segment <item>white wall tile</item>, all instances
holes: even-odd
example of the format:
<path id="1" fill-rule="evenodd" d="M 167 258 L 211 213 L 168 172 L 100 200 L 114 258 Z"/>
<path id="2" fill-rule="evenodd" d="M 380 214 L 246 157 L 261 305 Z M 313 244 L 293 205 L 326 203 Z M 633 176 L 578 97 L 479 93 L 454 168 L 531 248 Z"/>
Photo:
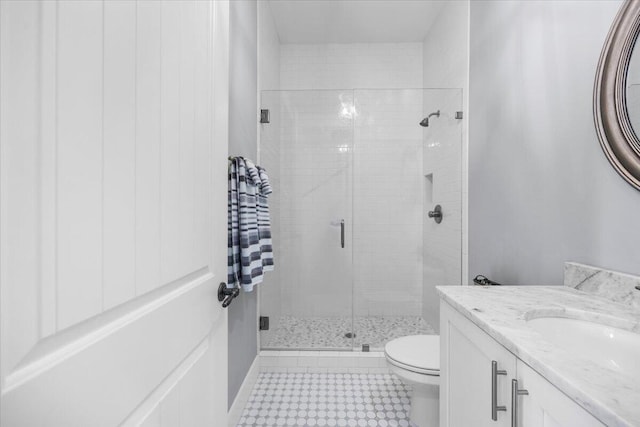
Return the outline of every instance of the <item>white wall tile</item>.
<path id="1" fill-rule="evenodd" d="M 421 305 L 413 303 L 422 299 L 422 215 L 423 207 L 420 188 L 422 165 L 422 128 L 417 125 L 422 115 L 422 90 L 355 90 L 357 114 L 354 125 L 354 230 L 354 298 L 358 303 L 358 315 L 421 315 Z"/>
<path id="2" fill-rule="evenodd" d="M 296 359 L 298 364 L 294 365 L 288 363 L 289 359 L 284 356 L 287 352 L 260 351 L 260 372 L 278 372 L 299 373 L 303 372 L 318 373 L 323 372 L 346 373 L 388 373 L 387 363 L 383 353 L 379 352 L 364 353 L 358 352 L 318 352 L 314 352 L 302 351 Z M 277 353 L 279 356 L 272 356 Z"/>
<path id="3" fill-rule="evenodd" d="M 263 367 L 272 367 L 279 366 L 279 361 L 277 356 L 261 356 L 260 359 L 260 366 Z"/>
<path id="4" fill-rule="evenodd" d="M 318 357 L 318 367 L 323 368 L 335 368 L 339 366 L 340 359 L 337 355 L 333 356 L 328 355 L 326 356 L 322 356 Z"/>
<path id="5" fill-rule="evenodd" d="M 424 185 L 425 131 L 416 124 L 424 115 L 425 93 L 419 90 L 409 91 L 351 90 L 355 88 L 422 88 L 428 82 L 426 66 L 441 74 L 446 67 L 423 57 L 423 51 L 431 53 L 422 42 L 400 44 L 342 44 L 308 45 L 287 44 L 280 46 L 280 89 L 307 89 L 313 91 L 263 94 L 263 108 L 271 104 L 280 124 L 278 130 L 263 128 L 261 152 L 269 163 L 272 175 L 277 173 L 279 182 L 277 217 L 273 227 L 279 231 L 279 248 L 275 249 L 282 275 L 268 298 L 271 313 L 305 316 L 331 316 L 350 315 L 352 304 L 358 315 L 422 315 L 425 245 L 423 231 L 425 224 Z M 453 180 L 439 173 L 435 197 L 447 204 L 449 215 L 460 216 L 459 191 L 461 179 Z M 332 229 L 327 223 L 344 218 L 350 219 L 346 238 L 353 246 L 353 269 L 350 275 L 343 263 L 346 257 L 331 246 L 337 240 L 339 229 Z M 453 175 L 458 174 L 461 153 L 440 153 L 443 165 Z M 460 246 L 435 236 L 429 242 L 447 247 L 444 259 L 450 266 L 456 263 L 454 253 Z M 461 231 L 461 221 L 451 220 L 447 228 L 450 238 Z M 356 109 L 355 120 L 339 114 L 344 107 Z M 341 202 L 352 199 L 354 211 L 340 210 Z M 352 168 L 353 179 L 340 175 L 344 168 Z M 342 93 L 318 91 L 318 89 L 348 89 Z M 439 138 L 449 138 L 454 134 L 440 133 Z M 354 134 L 348 134 L 352 124 Z M 342 148 L 345 155 L 337 155 Z M 344 193 L 344 186 L 351 187 Z"/>

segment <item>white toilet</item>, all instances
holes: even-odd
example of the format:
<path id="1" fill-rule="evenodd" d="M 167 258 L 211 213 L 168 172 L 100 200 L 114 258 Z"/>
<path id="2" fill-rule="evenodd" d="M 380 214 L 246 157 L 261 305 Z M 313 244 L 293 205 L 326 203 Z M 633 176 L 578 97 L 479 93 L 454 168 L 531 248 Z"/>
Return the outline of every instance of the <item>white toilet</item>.
<path id="1" fill-rule="evenodd" d="M 439 335 L 413 335 L 395 339 L 387 343 L 385 347 L 385 356 L 390 370 L 395 374 L 406 384 L 412 387 L 410 420 L 413 425 L 419 427 L 437 427 L 439 423 L 439 392 L 440 362 Z"/>

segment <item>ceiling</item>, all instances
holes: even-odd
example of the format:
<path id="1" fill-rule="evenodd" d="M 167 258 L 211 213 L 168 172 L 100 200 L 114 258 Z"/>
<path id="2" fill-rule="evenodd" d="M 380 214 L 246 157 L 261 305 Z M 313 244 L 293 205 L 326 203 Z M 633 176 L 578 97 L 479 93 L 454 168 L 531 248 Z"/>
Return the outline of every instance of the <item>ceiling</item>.
<path id="1" fill-rule="evenodd" d="M 389 42 L 419 42 L 423 40 L 445 1 L 425 0 L 270 0 L 271 9 L 281 43 L 366 43 Z"/>

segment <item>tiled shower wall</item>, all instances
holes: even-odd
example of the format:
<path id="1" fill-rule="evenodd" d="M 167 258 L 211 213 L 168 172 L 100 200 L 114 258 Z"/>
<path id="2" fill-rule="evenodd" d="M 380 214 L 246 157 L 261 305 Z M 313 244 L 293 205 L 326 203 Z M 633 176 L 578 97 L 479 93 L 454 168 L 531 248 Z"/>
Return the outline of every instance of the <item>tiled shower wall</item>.
<path id="1" fill-rule="evenodd" d="M 423 208 L 422 185 L 422 128 L 418 124 L 422 116 L 422 90 L 354 90 L 357 114 L 354 124 L 354 229 L 353 253 L 354 291 L 354 314 L 358 316 L 393 315 L 422 316 L 422 214 Z"/>
<path id="2" fill-rule="evenodd" d="M 422 128 L 418 126 L 422 108 L 422 90 L 299 91 L 264 94 L 273 107 L 280 103 L 277 119 L 279 140 L 273 140 L 270 130 L 263 134 L 263 164 L 272 170 L 279 166 L 279 192 L 272 195 L 271 203 L 280 205 L 273 214 L 274 230 L 281 241 L 279 255 L 282 314 L 298 316 L 349 316 L 353 302 L 356 316 L 381 315 L 421 316 L 422 282 Z M 340 247 L 340 220 L 346 224 L 345 249 Z M 268 302 L 277 289 L 266 292 Z M 274 161 L 278 152 L 280 156 L 280 165 Z"/>
<path id="3" fill-rule="evenodd" d="M 462 91 L 455 89 L 425 91 L 424 102 L 424 116 L 436 111 L 441 111 L 440 117 L 431 117 L 429 127 L 424 132 L 423 184 L 424 198 L 424 209 L 422 213 L 423 227 L 424 261 L 423 277 L 421 281 L 423 286 L 422 303 L 422 317 L 439 331 L 439 299 L 435 290 L 435 286 L 454 285 L 461 285 L 462 261 L 462 138 L 462 122 L 454 117 L 457 110 L 461 110 L 462 100 Z M 428 211 L 433 210 L 437 204 L 442 205 L 443 219 L 439 225 L 428 215 Z"/>
<path id="4" fill-rule="evenodd" d="M 280 255 L 281 281 L 282 314 L 301 316 L 334 316 L 350 314 L 353 301 L 356 315 L 421 315 L 422 285 L 422 174 L 422 129 L 417 125 L 422 113 L 422 91 L 350 90 L 354 88 L 420 88 L 422 84 L 422 43 L 371 44 L 281 45 L 280 89 L 315 89 L 311 92 L 281 94 L 281 165 L 282 211 L 280 221 L 282 251 Z M 343 217 L 346 222 L 347 248 L 339 249 L 339 222 Z M 350 89 L 323 93 L 317 89 Z M 353 254 L 353 270 L 348 269 Z"/>
<path id="5" fill-rule="evenodd" d="M 281 192 L 280 233 L 281 247 L 279 264 L 281 271 L 280 294 L 282 305 L 282 314 L 297 316 L 348 316 L 351 312 L 352 301 L 351 286 L 351 249 L 348 244 L 344 249 L 340 244 L 340 221 L 344 219 L 346 226 L 346 241 L 350 242 L 352 217 L 351 195 L 352 122 L 350 118 L 353 95 L 351 91 L 296 91 L 278 94 L 280 105 L 280 182 Z"/>
<path id="6" fill-rule="evenodd" d="M 437 316 L 427 316 L 432 304 L 425 303 L 423 286 L 443 284 L 453 276 L 459 283 L 461 239 L 454 236 L 461 228 L 460 167 L 460 126 L 453 116 L 460 107 L 461 91 L 423 91 L 423 44 L 419 43 L 383 44 L 280 45 L 280 92 L 263 93 L 263 108 L 271 108 L 272 122 L 262 135 L 262 163 L 279 181 L 271 201 L 274 231 L 279 235 L 280 248 L 275 248 L 280 272 L 279 285 L 263 287 L 261 310 L 266 315 L 321 316 L 343 316 L 351 314 L 352 303 L 355 316 L 394 315 L 418 315 L 437 323 Z M 437 202 L 445 207 L 446 220 L 437 228 L 425 219 L 427 209 Z M 427 129 L 417 126 L 425 113 L 442 109 L 442 117 Z M 339 220 L 346 220 L 346 249 L 339 248 Z"/>

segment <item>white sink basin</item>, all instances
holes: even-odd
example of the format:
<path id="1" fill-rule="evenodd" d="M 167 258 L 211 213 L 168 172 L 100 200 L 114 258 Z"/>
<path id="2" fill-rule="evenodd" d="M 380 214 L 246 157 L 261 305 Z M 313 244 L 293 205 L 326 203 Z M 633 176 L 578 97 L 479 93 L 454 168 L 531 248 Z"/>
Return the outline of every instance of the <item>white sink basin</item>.
<path id="1" fill-rule="evenodd" d="M 626 375 L 640 379 L 640 334 L 594 322 L 560 317 L 539 317 L 528 320 L 528 324 L 546 339 L 558 347 L 599 364 Z"/>

